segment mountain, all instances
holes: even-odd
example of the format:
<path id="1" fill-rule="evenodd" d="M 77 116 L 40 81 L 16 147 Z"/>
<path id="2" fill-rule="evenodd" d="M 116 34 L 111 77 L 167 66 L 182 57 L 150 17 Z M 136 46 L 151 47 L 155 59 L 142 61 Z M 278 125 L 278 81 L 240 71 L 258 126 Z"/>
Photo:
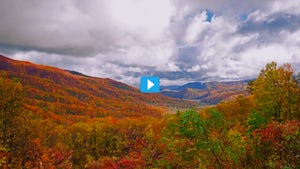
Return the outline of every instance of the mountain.
<path id="1" fill-rule="evenodd" d="M 200 89 L 198 90 L 206 89 L 207 88 L 205 83 L 198 82 L 194 82 L 192 83 L 188 83 L 178 88 L 178 90 L 193 89 Z"/>
<path id="2" fill-rule="evenodd" d="M 176 90 L 181 86 L 177 85 L 172 85 L 168 86 L 160 86 L 160 90 Z"/>
<path id="3" fill-rule="evenodd" d="M 188 83 L 182 86 L 170 85 L 172 86 L 161 86 L 161 90 L 174 90 L 181 91 L 189 88 L 190 89 L 205 89 L 206 87 L 207 86 L 203 83 L 199 82 L 191 82 L 193 83 Z"/>
<path id="4" fill-rule="evenodd" d="M 211 105 L 216 104 L 223 100 L 230 100 L 234 98 L 239 95 L 248 95 L 247 86 L 247 84 L 249 80 L 242 80 L 244 81 L 240 81 L 218 82 L 206 82 L 208 83 L 197 82 L 189 83 L 182 86 L 178 86 L 176 87 L 172 86 L 172 88 L 167 87 L 167 86 L 162 88 L 161 94 L 171 97 L 181 99 L 192 100 Z"/>
<path id="5" fill-rule="evenodd" d="M 178 109 L 196 106 L 196 104 L 191 102 L 170 98 L 160 94 L 143 94 L 136 88 L 114 80 L 106 78 L 91 77 L 75 71 L 65 70 L 49 66 L 39 65 L 28 62 L 14 60 L 0 55 L 0 75 L 3 74 L 10 78 L 17 78 L 22 84 L 27 94 L 27 96 L 25 100 L 26 108 L 34 113 L 37 112 L 42 112 L 40 116 L 47 117 L 51 117 L 55 119 L 66 118 L 63 120 L 75 121 L 79 119 L 86 119 L 92 117 L 99 117 L 110 116 L 119 118 L 126 117 L 138 117 L 146 115 L 151 116 L 160 116 L 162 113 L 172 111 L 172 109 Z"/>

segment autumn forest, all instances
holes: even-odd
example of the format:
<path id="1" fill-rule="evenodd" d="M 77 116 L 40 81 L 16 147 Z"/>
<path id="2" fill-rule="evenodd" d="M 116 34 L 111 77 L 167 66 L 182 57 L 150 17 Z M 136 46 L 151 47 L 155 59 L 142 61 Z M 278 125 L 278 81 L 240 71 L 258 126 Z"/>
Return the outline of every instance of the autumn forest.
<path id="1" fill-rule="evenodd" d="M 221 102 L 215 105 L 205 106 L 195 102 L 170 98 L 159 94 L 142 94 L 135 88 L 113 80 L 86 76 L 79 73 L 41 65 L 9 59 L 0 55 L 0 168 L 9 169 L 21 168 L 52 169 L 58 168 L 67 169 L 96 169 L 100 168 L 111 169 L 164 168 L 198 168 L 219 169 L 232 168 L 236 169 L 243 168 L 255 169 L 259 168 L 284 169 L 295 169 L 300 167 L 300 75 L 295 72 L 291 64 L 278 65 L 274 62 L 268 63 L 260 72 L 258 77 L 247 84 L 247 96 L 240 95 L 230 100 Z"/>

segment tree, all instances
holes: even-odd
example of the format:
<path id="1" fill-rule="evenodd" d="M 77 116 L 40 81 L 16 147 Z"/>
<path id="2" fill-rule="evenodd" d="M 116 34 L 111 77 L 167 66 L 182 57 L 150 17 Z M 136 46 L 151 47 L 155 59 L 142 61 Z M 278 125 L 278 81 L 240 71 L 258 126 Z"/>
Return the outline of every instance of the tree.
<path id="1" fill-rule="evenodd" d="M 22 109 L 24 94 L 21 84 L 15 80 L 7 79 L 4 74 L 4 76 L 0 78 L 0 115 L 1 137 L 1 143 L 6 146 L 10 146 L 10 145 L 13 140 L 14 134 L 13 136 L 15 125 L 16 127 L 15 121 L 16 119 L 20 114 L 23 110 Z"/>
<path id="2" fill-rule="evenodd" d="M 22 86 L 20 82 L 15 79 L 10 79 L 3 75 L 0 79 L 0 147 L 6 150 L 6 153 L 9 154 L 6 159 L 6 165 L 13 168 L 24 168 L 27 162 L 36 160 L 29 153 L 32 149 L 31 141 L 33 137 L 33 133 L 32 120 L 33 115 L 31 112 L 25 111 L 23 102 L 25 97 L 25 93 Z"/>
<path id="3" fill-rule="evenodd" d="M 266 123 L 272 118 L 279 121 L 290 119 L 290 121 L 293 117 L 293 114 L 296 113 L 297 102 L 296 97 L 297 99 L 297 81 L 293 77 L 294 71 L 290 64 L 286 64 L 278 68 L 277 63 L 273 62 L 266 65 L 265 69 L 262 69 L 259 76 L 255 82 L 254 82 L 252 87 L 254 96 L 256 100 L 256 104 L 259 110 L 263 115 Z"/>
<path id="4" fill-rule="evenodd" d="M 254 93 L 253 92 L 253 88 L 255 80 L 250 80 L 247 84 L 247 89 L 250 94 Z"/>
<path id="5" fill-rule="evenodd" d="M 222 124 L 224 124 L 224 118 L 222 114 L 215 109 L 208 109 L 206 112 L 209 119 L 201 118 L 196 110 L 187 110 L 182 112 L 178 112 L 176 116 L 170 116 L 167 120 L 166 124 L 162 132 L 161 141 L 165 146 L 163 153 L 163 158 L 160 159 L 160 164 L 162 168 L 168 167 L 173 168 L 193 168 L 206 167 L 223 168 L 222 162 L 220 158 L 220 147 L 222 146 L 217 137 L 214 133 L 218 133 L 218 129 L 222 130 Z"/>
<path id="6" fill-rule="evenodd" d="M 226 120 L 231 121 L 235 121 L 245 125 L 246 119 L 248 115 L 254 107 L 253 98 L 254 97 L 247 97 L 240 95 L 235 99 L 230 101 L 224 101 L 215 106 L 226 118 Z"/>
<path id="7" fill-rule="evenodd" d="M 19 149 L 16 147 L 18 139 L 18 134 L 19 118 L 20 115 L 23 111 L 23 104 L 24 94 L 23 89 L 21 84 L 15 80 L 12 80 L 8 78 L 7 79 L 5 74 L 0 79 L 0 143 L 3 147 L 7 148 L 9 152 L 15 152 Z M 10 163 L 12 159 L 10 157 L 7 162 Z"/>

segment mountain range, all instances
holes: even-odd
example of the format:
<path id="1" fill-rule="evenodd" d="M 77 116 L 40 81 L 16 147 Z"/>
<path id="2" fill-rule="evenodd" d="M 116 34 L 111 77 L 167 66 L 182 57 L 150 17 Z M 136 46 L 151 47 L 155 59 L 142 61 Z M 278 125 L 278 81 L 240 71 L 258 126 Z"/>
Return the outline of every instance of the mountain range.
<path id="1" fill-rule="evenodd" d="M 32 112 L 42 112 L 41 116 L 45 117 L 50 117 L 58 121 L 75 121 L 86 120 L 91 117 L 101 117 L 110 116 L 118 118 L 148 116 L 160 116 L 165 113 L 172 112 L 181 109 L 197 107 L 201 104 L 215 104 L 223 100 L 229 100 L 239 95 L 247 95 L 247 81 L 225 82 L 194 82 L 179 86 L 161 86 L 161 90 L 160 94 L 142 93 L 136 88 L 126 84 L 107 78 L 92 77 L 73 70 L 65 70 L 58 68 L 44 65 L 40 65 L 24 61 L 19 61 L 8 58 L 4 56 L 0 55 L 0 75 L 10 78 L 17 78 L 23 86 L 27 96 L 25 99 L 25 107 Z"/>
<path id="2" fill-rule="evenodd" d="M 128 117 L 153 116 L 160 116 L 164 113 L 174 111 L 178 109 L 194 107 L 198 105 L 196 103 L 168 97 L 161 94 L 144 94 L 134 87 L 128 85 L 108 78 L 103 78 L 91 77 L 75 71 L 65 70 L 49 66 L 35 64 L 29 62 L 13 60 L 0 55 L 0 75 L 10 78 L 17 78 L 23 86 L 27 96 L 25 99 L 25 105 L 27 109 L 33 112 L 42 112 L 40 115 L 44 117 L 50 117 L 58 121 L 76 121 L 85 120 L 91 117 L 101 117 L 110 116 L 118 118 Z"/>
<path id="3" fill-rule="evenodd" d="M 196 82 L 188 83 L 184 85 L 180 86 L 162 86 L 161 89 L 161 94 L 165 95 L 169 97 L 177 98 L 181 99 L 190 100 L 196 101 L 201 103 L 211 105 L 219 103 L 221 101 L 231 100 L 239 95 L 243 95 L 246 96 L 249 94 L 247 90 L 247 85 L 250 80 L 244 80 L 240 81 L 218 82 L 208 82 L 204 83 L 200 82 Z"/>

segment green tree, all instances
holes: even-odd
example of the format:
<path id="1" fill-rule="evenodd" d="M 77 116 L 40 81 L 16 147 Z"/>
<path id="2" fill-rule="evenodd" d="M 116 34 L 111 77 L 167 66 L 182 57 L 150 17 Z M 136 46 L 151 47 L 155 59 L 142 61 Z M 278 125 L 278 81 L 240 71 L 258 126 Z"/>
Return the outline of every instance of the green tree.
<path id="1" fill-rule="evenodd" d="M 254 93 L 253 92 L 253 88 L 255 80 L 250 80 L 247 84 L 247 89 L 250 94 Z"/>
<path id="2" fill-rule="evenodd" d="M 0 78 L 0 119 L 1 139 L 1 143 L 5 146 L 10 148 L 11 150 L 12 142 L 14 141 L 15 137 L 14 133 L 15 133 L 16 120 L 19 116 L 23 110 L 23 105 L 24 93 L 21 84 L 15 80 L 7 79 L 4 74 L 4 76 Z"/>
<path id="3" fill-rule="evenodd" d="M 266 65 L 265 69 L 262 69 L 257 79 L 253 84 L 253 95 L 255 96 L 256 102 L 258 109 L 263 115 L 265 119 L 265 122 L 268 122 L 272 118 L 279 121 L 290 119 L 291 120 L 296 112 L 297 102 L 297 81 L 293 77 L 294 71 L 290 64 L 286 64 L 278 68 L 277 63 L 273 62 Z"/>
<path id="4" fill-rule="evenodd" d="M 23 89 L 21 84 L 15 80 L 12 80 L 8 78 L 7 79 L 5 74 L 0 79 L 0 143 L 3 147 L 7 148 L 9 152 L 17 152 L 18 148 L 19 147 L 16 147 L 18 139 L 18 134 L 19 118 L 20 115 L 23 111 L 23 104 L 24 94 Z M 8 158 L 8 163 L 12 163 L 12 158 Z"/>
<path id="5" fill-rule="evenodd" d="M 7 150 L 7 152 L 9 155 L 6 161 L 8 166 L 15 168 L 24 167 L 27 161 L 36 160 L 29 156 L 30 146 L 30 142 L 32 138 L 33 134 L 32 125 L 32 118 L 33 114 L 24 110 L 23 101 L 25 97 L 25 93 L 22 86 L 20 82 L 15 79 L 10 79 L 3 75 L 0 79 L 0 146 Z"/>
<path id="6" fill-rule="evenodd" d="M 223 168 L 221 159 L 220 158 L 220 147 L 222 146 L 218 140 L 216 135 L 212 134 L 212 131 L 217 130 L 224 124 L 224 118 L 222 114 L 215 109 L 210 109 L 206 112 L 210 119 L 200 118 L 199 113 L 193 110 L 187 110 L 183 112 L 178 112 L 176 116 L 170 116 L 167 121 L 165 126 L 162 132 L 161 142 L 163 142 L 166 146 L 165 152 L 163 153 L 166 157 L 162 158 L 161 165 L 163 165 L 159 167 L 181 168 L 185 168 L 186 167 L 191 168 L 208 167 L 210 164 L 216 168 Z"/>

